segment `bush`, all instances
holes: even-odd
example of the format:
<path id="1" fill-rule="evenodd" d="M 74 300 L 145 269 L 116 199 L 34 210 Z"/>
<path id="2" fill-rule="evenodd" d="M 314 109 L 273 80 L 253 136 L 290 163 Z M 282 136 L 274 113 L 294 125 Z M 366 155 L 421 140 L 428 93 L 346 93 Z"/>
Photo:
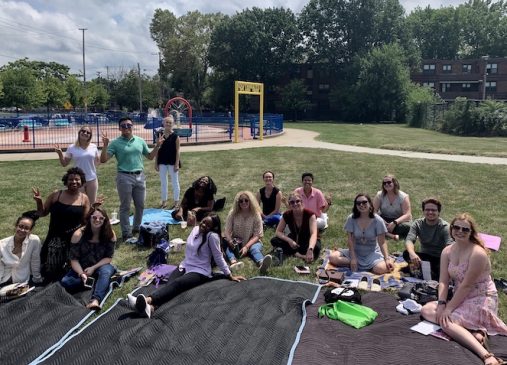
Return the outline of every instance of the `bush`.
<path id="1" fill-rule="evenodd" d="M 419 128 L 425 128 L 429 129 L 433 128 L 429 113 L 430 107 L 438 101 L 433 90 L 427 87 L 420 86 L 412 83 L 409 89 L 407 100 L 408 115 L 407 121 L 409 126 Z"/>

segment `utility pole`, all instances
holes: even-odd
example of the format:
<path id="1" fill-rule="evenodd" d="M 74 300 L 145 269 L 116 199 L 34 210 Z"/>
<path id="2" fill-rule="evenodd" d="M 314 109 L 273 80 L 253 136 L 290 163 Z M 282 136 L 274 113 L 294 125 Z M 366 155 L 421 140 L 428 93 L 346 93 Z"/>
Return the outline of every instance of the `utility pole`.
<path id="1" fill-rule="evenodd" d="M 161 52 L 158 52 L 158 58 L 159 62 L 158 67 L 159 87 L 159 109 L 163 108 L 162 107 L 163 99 L 163 91 L 162 76 L 161 69 L 162 65 Z M 153 55 L 157 55 L 157 53 L 150 53 Z"/>
<path id="2" fill-rule="evenodd" d="M 486 91 L 487 73 L 487 69 L 489 56 L 488 55 L 480 57 L 484 60 L 484 65 L 483 84 L 483 88 L 482 99 L 483 101 L 486 100 Z"/>
<path id="3" fill-rule="evenodd" d="M 83 93 L 84 107 L 85 119 L 87 115 L 87 96 L 86 79 L 85 58 L 85 32 L 88 28 L 80 28 L 78 29 L 82 31 L 82 46 L 83 66 Z"/>
<path id="4" fill-rule="evenodd" d="M 142 85 L 141 76 L 140 65 L 141 64 L 137 63 L 138 69 L 138 75 L 139 93 L 139 104 L 140 114 L 142 111 Z"/>

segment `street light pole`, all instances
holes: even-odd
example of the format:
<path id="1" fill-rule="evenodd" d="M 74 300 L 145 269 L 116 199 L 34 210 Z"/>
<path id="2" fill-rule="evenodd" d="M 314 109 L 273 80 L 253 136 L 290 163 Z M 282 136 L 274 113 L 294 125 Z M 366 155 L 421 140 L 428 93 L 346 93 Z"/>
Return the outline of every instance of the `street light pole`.
<path id="1" fill-rule="evenodd" d="M 489 57 L 488 55 L 480 57 L 484 60 L 484 66 L 483 83 L 483 87 L 482 100 L 485 100 L 486 98 L 486 91 L 487 73 L 487 64 Z"/>
<path id="2" fill-rule="evenodd" d="M 85 32 L 88 28 L 80 28 L 78 29 L 82 31 L 82 46 L 83 66 L 83 95 L 84 107 L 85 119 L 87 115 L 87 96 L 86 79 L 85 58 Z"/>

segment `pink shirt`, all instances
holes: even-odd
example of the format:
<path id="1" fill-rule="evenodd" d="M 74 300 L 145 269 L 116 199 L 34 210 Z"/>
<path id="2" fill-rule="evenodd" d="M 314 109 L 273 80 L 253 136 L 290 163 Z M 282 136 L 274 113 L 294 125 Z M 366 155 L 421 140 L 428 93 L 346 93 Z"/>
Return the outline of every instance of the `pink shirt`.
<path id="1" fill-rule="evenodd" d="M 309 197 L 305 195 L 303 187 L 299 187 L 293 192 L 297 193 L 301 196 L 304 208 L 311 210 L 315 213 L 316 217 L 320 217 L 322 212 L 322 208 L 326 207 L 327 203 L 323 194 L 319 189 L 311 187 L 313 188 Z"/>

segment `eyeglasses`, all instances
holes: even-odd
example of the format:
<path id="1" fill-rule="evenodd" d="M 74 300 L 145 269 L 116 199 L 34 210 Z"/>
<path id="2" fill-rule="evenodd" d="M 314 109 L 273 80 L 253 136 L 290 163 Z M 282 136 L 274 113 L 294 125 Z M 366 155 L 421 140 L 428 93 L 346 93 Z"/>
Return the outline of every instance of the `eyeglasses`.
<path id="1" fill-rule="evenodd" d="M 462 231 L 464 233 L 469 233 L 471 230 L 471 228 L 467 227 L 465 227 L 457 225 L 453 225 L 450 227 L 454 230 L 458 231 Z"/>
<path id="2" fill-rule="evenodd" d="M 18 224 L 17 227 L 18 229 L 26 231 L 30 231 L 31 229 L 32 228 L 22 224 Z"/>
<path id="3" fill-rule="evenodd" d="M 133 125 L 131 124 L 122 124 L 121 123 L 120 128 L 125 129 L 132 129 L 133 127 Z"/>
<path id="4" fill-rule="evenodd" d="M 242 203 L 249 203 L 249 200 L 247 199 L 240 199 L 237 201 L 241 204 Z"/>
<path id="5" fill-rule="evenodd" d="M 302 202 L 300 201 L 302 200 L 291 200 L 293 201 L 289 201 L 289 205 L 296 205 Z"/>
<path id="6" fill-rule="evenodd" d="M 80 133 L 87 135 L 91 135 L 91 132 L 89 131 L 84 130 L 80 130 Z"/>
<path id="7" fill-rule="evenodd" d="M 105 217 L 99 216 L 91 216 L 92 219 L 96 221 L 104 221 L 105 219 Z"/>
<path id="8" fill-rule="evenodd" d="M 391 185 L 393 182 L 394 181 L 383 181 L 383 185 Z"/>
<path id="9" fill-rule="evenodd" d="M 366 205 L 369 203 L 368 200 L 363 200 L 365 201 L 356 201 L 355 203 L 357 206 Z"/>

